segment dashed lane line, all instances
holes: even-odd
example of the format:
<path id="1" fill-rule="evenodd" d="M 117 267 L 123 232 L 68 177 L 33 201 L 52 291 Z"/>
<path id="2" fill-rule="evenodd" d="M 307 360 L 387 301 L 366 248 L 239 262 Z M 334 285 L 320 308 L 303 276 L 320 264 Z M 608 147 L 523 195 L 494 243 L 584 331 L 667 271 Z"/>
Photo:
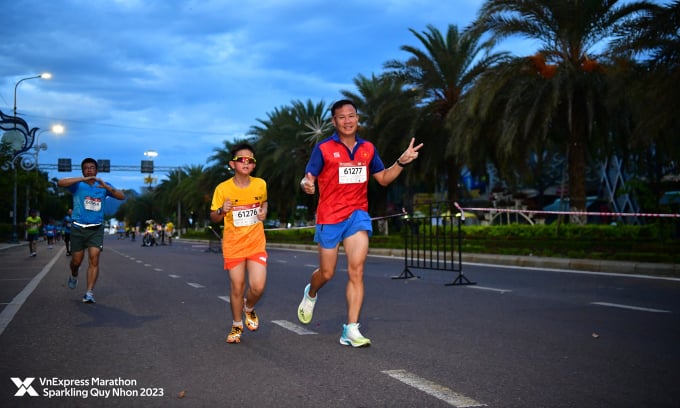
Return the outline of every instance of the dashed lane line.
<path id="1" fill-rule="evenodd" d="M 443 401 L 454 407 L 462 408 L 473 407 L 481 407 L 486 405 L 456 392 L 444 386 L 435 383 L 426 379 L 417 376 L 405 370 L 385 370 L 381 372 L 403 383 L 415 388 Z"/>
<path id="2" fill-rule="evenodd" d="M 204 288 L 205 286 L 198 283 L 190 282 L 185 282 L 190 286 L 198 289 L 200 288 Z"/>
<path id="3" fill-rule="evenodd" d="M 58 250 L 48 264 L 24 287 L 22 291 L 15 296 L 10 303 L 9 302 L 0 313 L 0 335 L 2 334 L 26 300 L 35 289 L 43 278 L 51 269 L 64 250 L 65 248 L 63 247 Z"/>
<path id="4" fill-rule="evenodd" d="M 319 334 L 315 332 L 285 320 L 275 320 L 271 322 L 282 327 L 299 335 L 310 335 Z"/>
<path id="5" fill-rule="evenodd" d="M 618 304 L 605 302 L 590 302 L 594 305 L 603 306 L 619 308 L 631 310 L 650 312 L 657 313 L 671 313 L 671 311 L 667 310 L 649 308 L 633 306 L 629 305 Z"/>
<path id="6" fill-rule="evenodd" d="M 473 285 L 475 286 L 467 286 L 467 288 L 481 290 L 491 291 L 498 292 L 502 294 L 512 292 L 512 291 L 513 290 L 488 287 Z"/>

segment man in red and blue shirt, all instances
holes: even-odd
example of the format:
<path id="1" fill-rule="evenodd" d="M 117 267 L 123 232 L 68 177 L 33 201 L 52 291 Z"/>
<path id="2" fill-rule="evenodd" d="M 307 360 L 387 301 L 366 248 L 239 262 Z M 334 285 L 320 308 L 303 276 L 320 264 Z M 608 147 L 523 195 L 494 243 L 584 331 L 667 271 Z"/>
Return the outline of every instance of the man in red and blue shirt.
<path id="1" fill-rule="evenodd" d="M 386 168 L 372 143 L 358 137 L 357 132 L 359 120 L 355 104 L 349 100 L 340 100 L 331 107 L 332 121 L 336 131 L 332 136 L 318 143 L 313 150 L 305 171 L 306 175 L 300 185 L 307 194 L 315 194 L 315 181 L 319 186 L 319 201 L 317 209 L 315 240 L 319 245 L 320 267 L 313 272 L 298 309 L 298 318 L 304 325 L 311 322 L 317 292 L 334 276 L 340 242 L 343 243 L 348 262 L 348 280 L 346 293 L 348 308 L 348 319 L 340 339 L 340 344 L 358 347 L 370 345 L 370 340 L 360 333 L 358 322 L 364 296 L 363 270 L 369 247 L 368 241 L 372 233 L 371 219 L 368 213 L 367 188 L 370 175 L 382 186 L 386 186 L 397 178 L 405 166 L 417 158 L 422 144 L 415 146 L 413 137 L 408 147 L 391 167 Z"/>

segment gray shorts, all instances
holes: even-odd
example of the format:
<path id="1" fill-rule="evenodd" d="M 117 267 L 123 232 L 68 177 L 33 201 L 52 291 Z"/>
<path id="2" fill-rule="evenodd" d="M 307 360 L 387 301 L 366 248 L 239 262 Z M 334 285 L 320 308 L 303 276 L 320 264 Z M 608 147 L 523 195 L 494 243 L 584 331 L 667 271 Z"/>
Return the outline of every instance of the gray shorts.
<path id="1" fill-rule="evenodd" d="M 98 226 L 84 228 L 73 224 L 71 231 L 71 252 L 78 252 L 90 247 L 96 247 L 102 250 L 103 246 L 104 227 L 102 223 Z"/>

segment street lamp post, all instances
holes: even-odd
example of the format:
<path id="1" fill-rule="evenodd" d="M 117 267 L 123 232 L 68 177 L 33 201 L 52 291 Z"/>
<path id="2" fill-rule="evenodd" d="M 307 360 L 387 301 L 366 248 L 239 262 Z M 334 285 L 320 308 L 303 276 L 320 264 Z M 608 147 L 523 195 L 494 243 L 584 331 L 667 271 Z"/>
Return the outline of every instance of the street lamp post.
<path id="1" fill-rule="evenodd" d="M 12 214 L 13 218 L 12 231 L 11 242 L 16 243 L 18 242 L 17 229 L 17 170 L 14 161 L 21 155 L 18 155 L 12 159 L 12 167 L 14 167 L 14 175 L 13 198 L 13 209 Z M 17 109 L 17 90 L 20 83 L 27 80 L 39 78 L 46 79 L 51 79 L 51 74 L 46 72 L 42 74 L 34 76 L 23 78 L 15 83 L 14 92 L 14 99 L 13 114 L 15 121 L 15 127 L 16 129 Z"/>
<path id="2" fill-rule="evenodd" d="M 33 147 L 34 153 L 30 153 L 33 157 L 35 165 L 36 172 L 39 173 L 39 155 L 40 151 L 46 151 L 48 147 L 46 143 L 40 143 L 40 135 L 45 132 L 50 131 L 56 135 L 60 135 L 64 133 L 65 129 L 63 125 L 59 124 L 54 124 L 48 129 L 42 130 L 37 133 Z M 29 197 L 30 188 L 29 183 L 26 183 L 25 206 L 25 217 L 28 217 L 30 204 Z M 29 153 L 24 154 L 28 155 Z"/>
<path id="3" fill-rule="evenodd" d="M 48 72 L 46 72 L 39 75 L 23 78 L 18 81 L 15 83 L 14 94 L 14 99 L 13 114 L 16 119 L 17 116 L 17 89 L 19 84 L 24 81 L 27 80 L 39 78 L 46 79 L 51 79 L 52 75 Z"/>

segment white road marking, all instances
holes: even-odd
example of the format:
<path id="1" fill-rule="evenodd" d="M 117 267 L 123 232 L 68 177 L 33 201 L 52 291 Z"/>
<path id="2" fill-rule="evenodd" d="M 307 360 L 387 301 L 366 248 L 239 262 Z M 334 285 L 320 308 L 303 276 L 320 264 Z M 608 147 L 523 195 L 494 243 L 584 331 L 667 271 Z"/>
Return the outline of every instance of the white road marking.
<path id="1" fill-rule="evenodd" d="M 178 275 L 173 274 L 169 274 L 168 276 L 175 279 L 180 278 L 180 276 Z"/>
<path id="2" fill-rule="evenodd" d="M 230 303 L 230 297 L 228 296 L 218 296 L 219 299 L 223 300 L 228 303 Z"/>
<path id="3" fill-rule="evenodd" d="M 381 372 L 386 374 L 402 382 L 428 394 L 445 402 L 452 406 L 461 408 L 466 407 L 479 407 L 487 405 L 476 401 L 461 394 L 455 392 L 448 388 L 412 374 L 405 370 L 385 370 Z"/>
<path id="4" fill-rule="evenodd" d="M 187 282 L 187 286 L 188 285 L 190 286 L 199 289 L 197 288 L 202 288 L 206 287 L 198 283 L 188 282 Z"/>
<path id="5" fill-rule="evenodd" d="M 316 268 L 319 266 L 315 264 L 305 264 L 304 267 L 315 268 Z"/>
<path id="6" fill-rule="evenodd" d="M 60 256 L 65 248 L 63 246 L 53 257 L 47 265 L 25 286 L 23 290 L 14 297 L 5 307 L 0 313 L 0 335 L 2 334 L 26 300 L 35 289 L 43 278 L 49 272 Z"/>
<path id="7" fill-rule="evenodd" d="M 626 309 L 633 310 L 650 312 L 657 313 L 671 313 L 671 311 L 658 309 L 640 307 L 627 305 L 617 304 L 605 302 L 591 302 L 591 304 L 595 305 L 613 307 Z"/>
<path id="8" fill-rule="evenodd" d="M 475 285 L 470 285 L 472 286 L 466 286 L 467 288 L 474 289 L 491 291 L 500 292 L 501 294 L 505 293 L 512 292 L 512 290 L 487 287 Z"/>
<path id="9" fill-rule="evenodd" d="M 154 270 L 158 272 L 162 272 L 164 270 L 161 268 L 154 268 Z"/>
<path id="10" fill-rule="evenodd" d="M 299 335 L 313 335 L 317 333 L 295 324 L 288 321 L 282 320 L 275 320 L 271 322 L 276 324 Z"/>

